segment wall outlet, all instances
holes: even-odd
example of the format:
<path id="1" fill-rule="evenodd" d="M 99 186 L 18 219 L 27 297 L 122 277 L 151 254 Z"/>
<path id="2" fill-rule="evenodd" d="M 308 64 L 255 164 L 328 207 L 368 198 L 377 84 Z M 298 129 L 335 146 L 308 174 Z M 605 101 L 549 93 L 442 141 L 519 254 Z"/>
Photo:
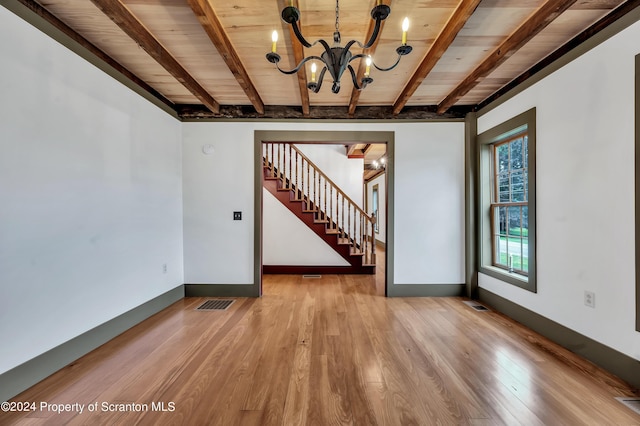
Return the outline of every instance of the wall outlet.
<path id="1" fill-rule="evenodd" d="M 595 293 L 590 291 L 585 290 L 584 293 L 584 304 L 589 307 L 594 308 L 595 308 Z"/>
<path id="2" fill-rule="evenodd" d="M 167 265 L 165 262 L 162 266 L 162 270 L 165 275 L 167 272 Z"/>

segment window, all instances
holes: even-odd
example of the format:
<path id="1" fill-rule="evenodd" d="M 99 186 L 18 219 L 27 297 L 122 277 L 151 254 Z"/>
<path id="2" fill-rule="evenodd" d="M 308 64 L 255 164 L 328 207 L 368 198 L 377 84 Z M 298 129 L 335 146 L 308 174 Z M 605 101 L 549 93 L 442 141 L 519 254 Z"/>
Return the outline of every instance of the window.
<path id="1" fill-rule="evenodd" d="M 498 142 L 492 145 L 492 158 L 493 180 L 490 210 L 491 218 L 492 250 L 493 256 L 492 265 L 528 276 L 528 197 L 527 190 L 528 160 L 527 156 L 528 148 L 528 136 L 526 131 L 503 142 Z"/>
<path id="2" fill-rule="evenodd" d="M 532 291 L 536 292 L 535 275 L 535 109 L 532 109 L 497 126 L 478 135 L 480 161 L 479 222 L 479 240 L 480 272 Z"/>
<path id="3" fill-rule="evenodd" d="M 379 186 L 377 184 L 373 186 L 372 191 L 372 204 L 373 216 L 374 214 L 376 220 L 374 226 L 375 232 L 379 234 L 379 213 L 378 215 L 379 207 L 379 203 L 378 190 Z"/>

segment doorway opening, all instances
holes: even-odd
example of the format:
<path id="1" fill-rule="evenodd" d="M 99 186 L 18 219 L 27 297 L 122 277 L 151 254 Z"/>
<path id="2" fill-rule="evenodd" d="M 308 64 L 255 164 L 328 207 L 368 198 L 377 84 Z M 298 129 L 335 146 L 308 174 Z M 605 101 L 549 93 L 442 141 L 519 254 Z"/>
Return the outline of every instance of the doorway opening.
<path id="1" fill-rule="evenodd" d="M 262 296 L 265 251 L 263 245 L 265 235 L 264 216 L 265 201 L 270 204 L 270 200 L 265 200 L 263 186 L 264 172 L 263 168 L 265 159 L 263 144 L 277 144 L 344 145 L 348 147 L 357 144 L 382 145 L 384 152 L 384 168 L 383 173 L 377 173 L 376 177 L 378 181 L 377 185 L 378 215 L 384 209 L 386 213 L 377 224 L 378 232 L 374 237 L 368 237 L 378 248 L 379 257 L 376 255 L 376 270 L 375 279 L 376 295 L 387 295 L 392 274 L 391 261 L 393 257 L 393 228 L 392 224 L 393 210 L 393 168 L 394 136 L 393 132 L 356 132 L 348 131 L 344 132 L 310 131 L 256 131 L 254 136 L 255 148 L 255 211 L 255 256 L 254 275 Z M 370 211 L 372 184 L 363 178 L 361 182 L 363 206 Z M 383 194 L 382 188 L 386 189 Z"/>

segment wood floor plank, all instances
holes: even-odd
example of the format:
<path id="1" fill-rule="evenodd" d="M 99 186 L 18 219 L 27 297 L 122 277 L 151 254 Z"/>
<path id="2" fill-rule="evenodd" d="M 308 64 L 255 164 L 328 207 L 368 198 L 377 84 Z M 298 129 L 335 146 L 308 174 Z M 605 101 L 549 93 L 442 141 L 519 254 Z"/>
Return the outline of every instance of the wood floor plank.
<path id="1" fill-rule="evenodd" d="M 313 342 L 312 337 L 313 322 L 315 313 L 315 302 L 307 291 L 302 303 L 296 350 L 294 356 L 293 366 L 289 381 L 288 392 L 284 407 L 283 420 L 283 424 L 293 424 L 302 425 L 307 423 L 307 419 L 309 406 L 310 384 L 310 378 L 309 374 L 311 362 L 311 346 Z"/>
<path id="2" fill-rule="evenodd" d="M 149 404 L 146 410 L 53 413 L 49 411 L 0 413 L 0 425 L 153 425 L 158 424 L 247 425 L 425 425 L 436 424 L 485 425 L 540 425 L 559 424 L 640 425 L 640 416 L 613 399 L 620 396 L 638 396 L 637 391 L 610 374 L 499 313 L 474 311 L 459 298 L 381 298 L 381 277 L 326 275 L 319 279 L 280 275 L 264 277 L 262 299 L 238 298 L 226 312 L 195 312 L 203 297 L 181 300 L 17 396 L 13 401 L 48 401 L 52 403 Z M 160 402 L 174 404 L 169 412 L 150 405 Z M 378 265 L 378 273 L 383 273 L 384 265 Z"/>

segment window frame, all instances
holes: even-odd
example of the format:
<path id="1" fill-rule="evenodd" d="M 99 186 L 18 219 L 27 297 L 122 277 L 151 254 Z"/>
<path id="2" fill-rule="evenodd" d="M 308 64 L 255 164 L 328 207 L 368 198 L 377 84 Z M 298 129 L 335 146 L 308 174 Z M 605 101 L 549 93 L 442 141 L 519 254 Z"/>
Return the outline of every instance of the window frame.
<path id="1" fill-rule="evenodd" d="M 375 220 L 374 229 L 376 234 L 379 234 L 379 184 L 376 184 L 372 186 L 372 211 L 375 216 L 376 222 Z"/>
<path id="2" fill-rule="evenodd" d="M 478 135 L 476 140 L 478 148 L 479 193 L 478 224 L 478 263 L 480 272 L 506 282 L 535 293 L 537 289 L 536 276 L 536 264 L 535 175 L 536 118 L 535 107 Z M 495 264 L 495 238 L 492 225 L 494 219 L 493 206 L 505 204 L 500 202 L 494 202 L 493 197 L 499 182 L 495 182 L 496 171 L 494 169 L 495 147 L 513 140 L 524 133 L 528 136 L 527 191 L 527 202 L 514 202 L 513 206 L 526 204 L 528 208 L 528 271 L 510 271 L 508 267 Z"/>
<path id="3" fill-rule="evenodd" d="M 636 263 L 635 267 L 636 271 L 636 331 L 640 332 L 640 261 L 637 259 L 640 254 L 640 119 L 637 118 L 640 113 L 640 54 L 635 57 L 635 121 L 634 125 L 635 129 L 634 135 L 635 143 L 635 165 L 635 186 L 634 191 L 636 196 L 635 205 L 635 223 L 636 259 Z"/>

